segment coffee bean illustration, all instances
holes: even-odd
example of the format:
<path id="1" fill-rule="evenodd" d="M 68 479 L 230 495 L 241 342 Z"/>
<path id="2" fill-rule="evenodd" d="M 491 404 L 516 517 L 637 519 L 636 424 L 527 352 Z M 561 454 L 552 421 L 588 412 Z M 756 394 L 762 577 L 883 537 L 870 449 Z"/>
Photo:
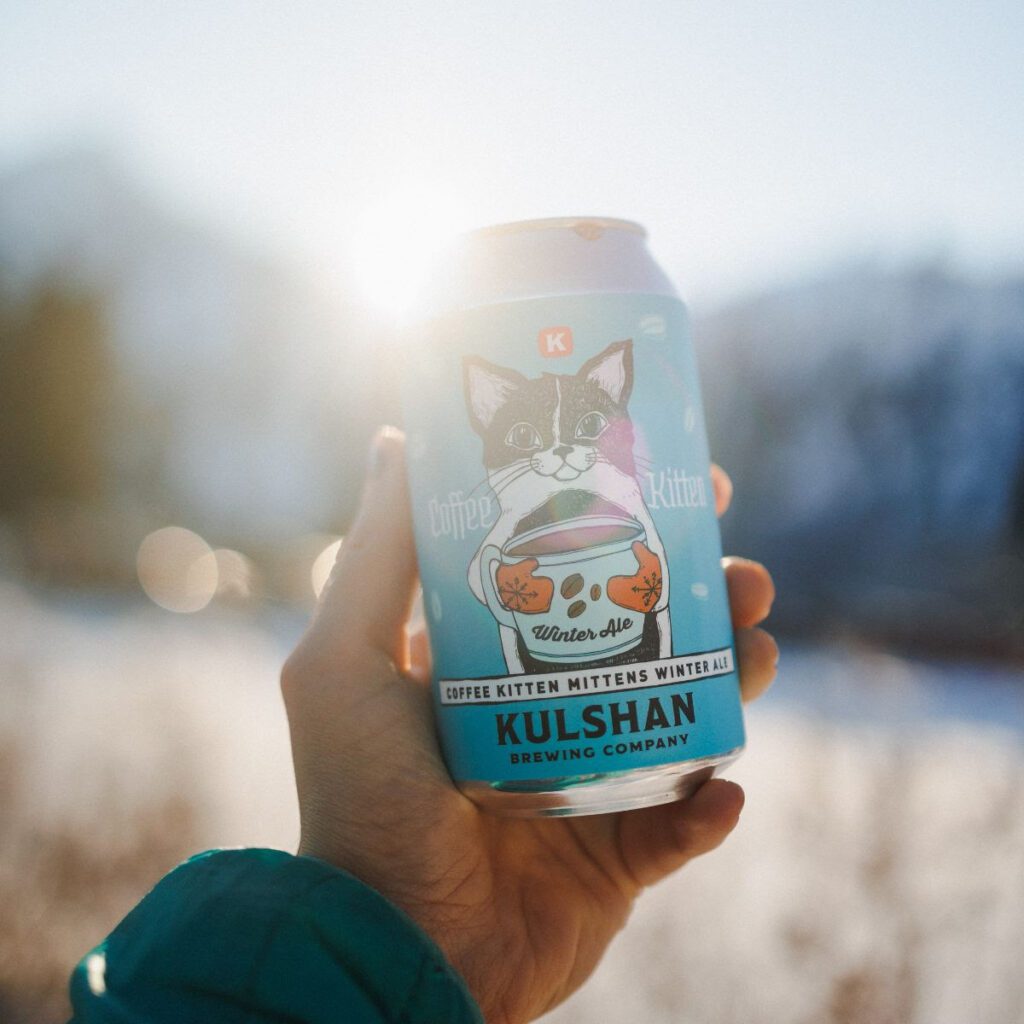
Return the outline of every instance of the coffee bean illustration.
<path id="1" fill-rule="evenodd" d="M 586 602 L 582 600 L 577 600 L 568 608 L 568 616 L 571 618 L 575 618 L 581 615 L 586 609 Z"/>
<path id="2" fill-rule="evenodd" d="M 584 585 L 584 580 L 581 574 L 575 573 L 565 578 L 560 587 L 561 596 L 569 600 L 579 594 Z"/>
<path id="3" fill-rule="evenodd" d="M 600 599 L 602 591 L 600 585 L 594 583 L 590 590 L 590 596 L 592 601 L 596 601 Z"/>

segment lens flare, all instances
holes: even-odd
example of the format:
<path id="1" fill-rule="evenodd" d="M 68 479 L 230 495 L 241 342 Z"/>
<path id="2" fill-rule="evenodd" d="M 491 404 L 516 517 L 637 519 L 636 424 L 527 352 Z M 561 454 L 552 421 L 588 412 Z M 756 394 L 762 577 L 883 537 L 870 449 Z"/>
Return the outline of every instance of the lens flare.
<path id="1" fill-rule="evenodd" d="M 314 560 L 310 573 L 312 587 L 315 597 L 319 599 L 327 582 L 341 547 L 342 539 L 337 538 L 325 547 Z"/>
<path id="2" fill-rule="evenodd" d="M 382 313 L 397 315 L 402 313 L 421 285 L 435 257 L 454 234 L 468 226 L 468 221 L 460 203 L 443 185 L 432 186 L 425 182 L 411 182 L 397 187 L 368 209 L 355 232 L 351 252 L 352 268 L 363 292 L 371 304 Z"/>

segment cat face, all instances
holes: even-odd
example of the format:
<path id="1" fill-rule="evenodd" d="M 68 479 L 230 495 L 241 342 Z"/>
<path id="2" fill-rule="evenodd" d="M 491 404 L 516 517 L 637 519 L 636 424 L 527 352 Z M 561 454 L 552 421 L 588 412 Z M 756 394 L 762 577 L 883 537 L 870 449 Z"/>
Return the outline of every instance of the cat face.
<path id="1" fill-rule="evenodd" d="M 632 425 L 626 408 L 633 384 L 632 341 L 622 341 L 611 345 L 583 365 L 576 374 L 546 374 L 531 380 L 514 371 L 473 356 L 464 359 L 464 387 L 471 424 L 484 442 L 484 465 L 492 472 L 515 464 L 540 476 L 569 483 L 599 465 L 612 466 L 630 476 L 635 475 Z"/>

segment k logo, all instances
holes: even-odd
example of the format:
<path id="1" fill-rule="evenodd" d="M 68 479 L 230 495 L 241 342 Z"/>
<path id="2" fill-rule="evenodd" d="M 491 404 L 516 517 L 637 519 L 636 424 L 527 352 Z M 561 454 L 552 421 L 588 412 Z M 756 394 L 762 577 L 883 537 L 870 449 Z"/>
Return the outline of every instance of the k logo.
<path id="1" fill-rule="evenodd" d="M 571 328 L 567 326 L 557 326 L 542 329 L 538 336 L 538 348 L 541 356 L 545 358 L 556 358 L 570 355 L 573 351 L 573 336 Z"/>

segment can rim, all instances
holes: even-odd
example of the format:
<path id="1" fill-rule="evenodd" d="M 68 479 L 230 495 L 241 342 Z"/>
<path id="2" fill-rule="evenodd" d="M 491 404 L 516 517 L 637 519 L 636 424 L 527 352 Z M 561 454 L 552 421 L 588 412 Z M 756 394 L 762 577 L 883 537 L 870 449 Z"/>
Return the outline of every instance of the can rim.
<path id="1" fill-rule="evenodd" d="M 566 228 L 574 230 L 582 236 L 596 238 L 607 229 L 621 230 L 647 237 L 647 231 L 640 223 L 626 219 L 600 216 L 562 216 L 514 221 L 485 226 L 466 232 L 464 237 L 475 237 L 499 234 L 507 234 L 527 231 Z"/>

